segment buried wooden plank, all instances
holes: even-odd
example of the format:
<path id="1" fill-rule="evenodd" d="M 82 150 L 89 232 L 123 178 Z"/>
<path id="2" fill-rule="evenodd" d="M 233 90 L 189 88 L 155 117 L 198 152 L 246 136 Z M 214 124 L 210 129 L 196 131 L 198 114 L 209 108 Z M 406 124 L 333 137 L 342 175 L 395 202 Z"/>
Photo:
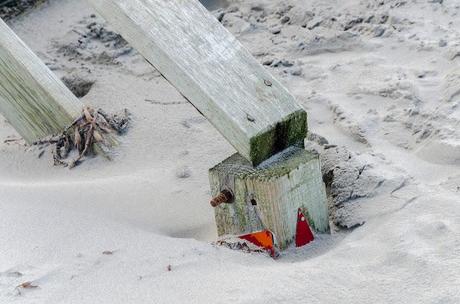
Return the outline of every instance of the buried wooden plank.
<path id="1" fill-rule="evenodd" d="M 83 105 L 72 93 L 46 66 L 0 18 L 0 112 L 24 139 L 30 144 L 47 136 L 60 133 L 76 119 L 81 113 Z"/>
<path id="2" fill-rule="evenodd" d="M 269 72 L 262 67 L 234 36 L 230 33 L 196 0 L 88 0 L 107 21 L 178 89 L 219 131 L 235 148 L 242 155 L 255 166 L 272 155 L 296 143 L 303 143 L 307 130 L 306 113 L 284 86 L 279 83 Z"/>

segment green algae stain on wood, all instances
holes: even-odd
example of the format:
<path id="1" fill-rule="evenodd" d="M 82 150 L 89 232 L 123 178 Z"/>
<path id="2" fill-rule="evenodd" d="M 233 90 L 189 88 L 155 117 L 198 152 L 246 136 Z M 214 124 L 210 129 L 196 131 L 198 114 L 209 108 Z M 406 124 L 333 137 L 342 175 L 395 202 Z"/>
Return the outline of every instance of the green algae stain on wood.
<path id="1" fill-rule="evenodd" d="M 223 188 L 232 191 L 234 195 L 234 202 L 230 204 L 224 204 L 215 208 L 215 216 L 219 235 L 230 234 L 236 235 L 268 229 L 275 234 L 280 249 L 286 248 L 294 239 L 297 220 L 297 212 L 300 207 L 308 217 L 311 227 L 318 232 L 327 232 L 329 228 L 329 219 L 325 185 L 323 184 L 318 155 L 309 152 L 297 147 L 293 147 L 255 168 L 240 155 L 236 154 L 230 157 L 210 170 L 209 174 L 212 194 L 217 195 Z"/>
<path id="2" fill-rule="evenodd" d="M 267 131 L 251 139 L 251 159 L 254 166 L 259 164 L 271 156 L 293 145 L 299 145 L 303 147 L 303 142 L 307 135 L 307 113 L 303 109 L 290 115 L 284 120 L 277 123 Z"/>

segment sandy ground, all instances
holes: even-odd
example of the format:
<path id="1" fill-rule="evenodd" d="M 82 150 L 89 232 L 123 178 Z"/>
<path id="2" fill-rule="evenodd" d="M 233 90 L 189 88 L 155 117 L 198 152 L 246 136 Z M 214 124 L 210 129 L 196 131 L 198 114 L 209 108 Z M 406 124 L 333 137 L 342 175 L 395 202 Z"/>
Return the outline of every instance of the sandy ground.
<path id="1" fill-rule="evenodd" d="M 216 238 L 213 212 L 209 205 L 207 170 L 235 151 L 180 94 L 104 23 L 84 0 L 53 0 L 9 23 L 16 32 L 54 72 L 81 89 L 82 102 L 111 111 L 128 108 L 132 115 L 132 124 L 112 162 L 93 158 L 72 171 L 53 166 L 50 153 L 38 158 L 39 151 L 24 146 L 23 142 L 3 143 L 5 139 L 19 137 L 3 118 L 0 122 L 0 303 L 435 303 L 460 303 L 460 189 L 460 110 L 460 4 L 453 0 L 391 0 L 233 1 L 227 8 L 213 12 L 218 19 L 248 47 L 255 57 L 287 86 L 309 113 L 310 139 L 307 146 L 320 152 L 331 201 L 331 219 L 337 226 L 332 235 L 318 235 L 313 245 L 300 249 L 290 248 L 276 262 L 264 256 L 231 251 L 210 244 Z M 15 286 L 30 280 L 38 288 L 24 289 Z"/>

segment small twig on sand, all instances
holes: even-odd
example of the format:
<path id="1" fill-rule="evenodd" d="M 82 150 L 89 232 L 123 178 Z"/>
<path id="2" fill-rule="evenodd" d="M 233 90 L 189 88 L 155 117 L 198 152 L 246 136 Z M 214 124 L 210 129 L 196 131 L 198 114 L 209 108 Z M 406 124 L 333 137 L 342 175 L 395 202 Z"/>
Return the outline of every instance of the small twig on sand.
<path id="1" fill-rule="evenodd" d="M 181 101 L 165 102 L 159 101 L 148 99 L 143 99 L 147 102 L 156 105 L 162 105 L 166 106 L 171 105 L 179 105 L 186 104 L 189 102 L 185 101 Z"/>
<path id="2" fill-rule="evenodd" d="M 8 144 L 9 143 L 18 142 L 22 140 L 21 138 L 8 138 L 10 139 L 6 139 L 5 138 L 4 143 Z"/>

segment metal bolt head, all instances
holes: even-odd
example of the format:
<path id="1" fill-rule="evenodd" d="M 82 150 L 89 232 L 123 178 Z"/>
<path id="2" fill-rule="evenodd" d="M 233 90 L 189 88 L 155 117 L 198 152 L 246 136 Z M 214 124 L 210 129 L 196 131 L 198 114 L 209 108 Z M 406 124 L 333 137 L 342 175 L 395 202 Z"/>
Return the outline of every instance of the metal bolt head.
<path id="1" fill-rule="evenodd" d="M 220 194 L 213 198 L 210 202 L 210 203 L 212 207 L 216 207 L 224 203 L 232 203 L 233 197 L 233 195 L 229 190 L 225 190 L 225 189 L 221 191 Z"/>

